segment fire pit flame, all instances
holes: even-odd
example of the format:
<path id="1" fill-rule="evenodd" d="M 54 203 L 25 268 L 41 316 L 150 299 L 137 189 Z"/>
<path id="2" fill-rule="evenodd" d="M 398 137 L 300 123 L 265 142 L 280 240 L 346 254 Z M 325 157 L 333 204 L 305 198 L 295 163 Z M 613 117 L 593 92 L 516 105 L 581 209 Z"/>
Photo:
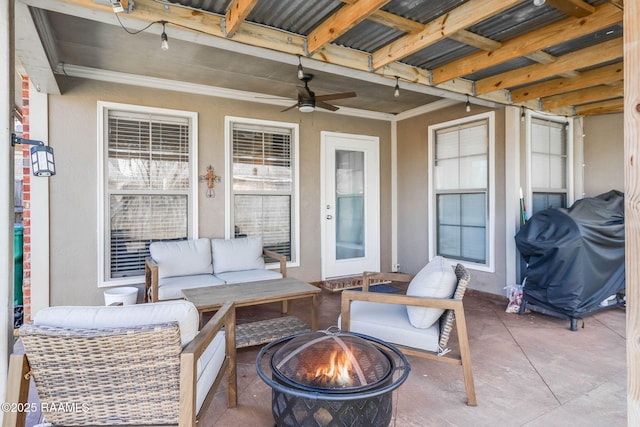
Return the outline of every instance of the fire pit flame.
<path id="1" fill-rule="evenodd" d="M 319 365 L 312 377 L 313 378 L 308 379 L 309 384 L 316 386 L 334 388 L 339 387 L 352 386 L 353 384 L 351 373 L 353 364 L 351 352 L 339 352 L 335 350 L 330 353 L 328 364 Z"/>

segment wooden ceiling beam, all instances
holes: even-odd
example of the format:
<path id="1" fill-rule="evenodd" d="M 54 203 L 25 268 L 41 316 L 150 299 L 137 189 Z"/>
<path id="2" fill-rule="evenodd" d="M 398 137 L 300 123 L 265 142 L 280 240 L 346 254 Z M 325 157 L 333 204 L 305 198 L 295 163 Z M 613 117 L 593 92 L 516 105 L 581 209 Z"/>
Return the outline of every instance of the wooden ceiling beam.
<path id="1" fill-rule="evenodd" d="M 490 67 L 519 57 L 524 56 L 563 42 L 580 37 L 622 22 L 623 14 L 616 6 L 607 3 L 598 7 L 596 12 L 585 18 L 567 18 L 542 28 L 505 42 L 501 48 L 492 52 L 479 52 L 449 63 L 433 70 L 433 83 L 437 84 L 479 71 Z"/>
<path id="2" fill-rule="evenodd" d="M 551 77 L 571 71 L 622 58 L 623 54 L 623 39 L 620 37 L 597 45 L 592 46 L 558 57 L 555 63 L 549 64 L 535 64 L 489 77 L 476 81 L 475 86 L 477 95 L 485 94 L 494 90 L 502 89 L 506 89 Z"/>
<path id="3" fill-rule="evenodd" d="M 474 33 L 467 30 L 460 30 L 448 36 L 451 39 L 467 45 L 472 46 L 487 52 L 492 52 L 502 47 L 502 43 L 498 42 L 486 37 L 478 35 Z"/>
<path id="4" fill-rule="evenodd" d="M 604 84 L 609 84 L 623 79 L 623 62 L 618 62 L 610 65 L 582 72 L 578 78 L 560 78 L 512 90 L 511 97 L 513 103 L 520 103 L 540 97 L 544 97 Z"/>
<path id="5" fill-rule="evenodd" d="M 352 4 L 346 4 L 341 7 L 318 26 L 307 36 L 307 46 L 308 54 L 311 54 L 323 46 L 330 43 L 364 20 L 390 0 L 360 0 Z"/>
<path id="6" fill-rule="evenodd" d="M 557 9 L 570 16 L 579 18 L 587 16 L 595 12 L 595 7 L 587 3 L 582 0 L 547 0 L 548 4 Z"/>
<path id="7" fill-rule="evenodd" d="M 225 15 L 225 31 L 227 36 L 231 36 L 235 33 L 257 3 L 258 0 L 233 0 L 228 9 Z"/>
<path id="8" fill-rule="evenodd" d="M 624 111 L 624 98 L 617 99 L 599 102 L 575 107 L 575 111 L 576 115 L 581 116 L 599 115 L 604 114 L 615 113 L 619 113 Z"/>
<path id="9" fill-rule="evenodd" d="M 558 108 L 592 103 L 607 100 L 624 96 L 624 86 L 621 81 L 614 87 L 603 85 L 597 86 L 579 90 L 563 94 L 541 98 L 541 105 L 544 110 L 552 110 Z"/>
<path id="10" fill-rule="evenodd" d="M 426 24 L 423 30 L 417 33 L 409 34 L 383 47 L 372 54 L 372 68 L 377 69 L 410 55 L 435 43 L 459 31 L 467 28 L 491 16 L 522 2 L 524 0 L 471 0 Z"/>
<path id="11" fill-rule="evenodd" d="M 378 10 L 369 16 L 369 20 L 388 27 L 405 33 L 416 33 L 420 31 L 424 28 L 424 24 L 381 10 Z"/>

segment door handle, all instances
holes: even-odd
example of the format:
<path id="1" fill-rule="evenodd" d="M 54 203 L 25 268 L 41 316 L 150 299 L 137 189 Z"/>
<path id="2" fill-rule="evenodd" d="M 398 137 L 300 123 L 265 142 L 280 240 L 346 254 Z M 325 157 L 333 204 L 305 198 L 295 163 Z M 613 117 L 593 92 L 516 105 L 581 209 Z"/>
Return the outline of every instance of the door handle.
<path id="1" fill-rule="evenodd" d="M 333 219 L 333 216 L 332 215 L 328 215 L 327 214 L 326 219 L 329 220 Z"/>

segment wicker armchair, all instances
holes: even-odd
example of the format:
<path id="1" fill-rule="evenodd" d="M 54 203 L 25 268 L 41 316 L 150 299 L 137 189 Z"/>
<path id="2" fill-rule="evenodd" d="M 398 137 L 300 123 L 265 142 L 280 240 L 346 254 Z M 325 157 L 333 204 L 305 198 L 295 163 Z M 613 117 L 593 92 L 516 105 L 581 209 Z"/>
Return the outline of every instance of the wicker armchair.
<path id="1" fill-rule="evenodd" d="M 467 288 L 470 277 L 463 265 L 459 264 L 455 267 L 457 283 L 453 297 L 448 299 L 368 292 L 370 285 L 382 281 L 412 282 L 413 276 L 399 273 L 377 273 L 365 272 L 363 276 L 363 292 L 355 291 L 344 291 L 342 295 L 340 323 L 341 329 L 366 334 L 393 343 L 405 354 L 462 365 L 468 405 L 473 406 L 477 405 L 474 385 L 464 309 L 462 299 Z M 407 316 L 406 306 L 414 306 L 444 309 L 443 313 L 433 326 L 424 329 L 412 326 Z M 454 325 L 457 331 L 460 355 L 455 357 L 450 354 L 447 344 Z"/>
<path id="2" fill-rule="evenodd" d="M 59 327 L 37 323 L 25 325 L 19 330 L 26 354 L 13 354 L 10 359 L 7 387 L 7 402 L 16 403 L 18 408 L 34 404 L 27 402 L 29 378 L 33 377 L 45 420 L 54 425 L 166 425 L 195 426 L 198 409 L 207 406 L 225 373 L 227 378 L 227 406 L 234 407 L 237 402 L 237 387 L 235 353 L 235 311 L 232 303 L 226 305 L 197 333 L 197 318 L 188 313 L 175 321 L 155 323 L 158 317 L 150 314 L 149 305 L 162 309 L 162 303 L 135 306 L 96 308 L 97 317 L 113 317 L 119 309 L 124 317 L 137 310 L 153 324 L 136 326 L 91 328 Z M 3 426 L 24 426 L 26 417 L 24 412 L 5 413 Z M 167 308 L 175 311 L 167 317 L 174 317 L 176 306 L 191 304 L 184 301 L 174 301 Z M 192 334 L 188 329 L 195 324 Z"/>

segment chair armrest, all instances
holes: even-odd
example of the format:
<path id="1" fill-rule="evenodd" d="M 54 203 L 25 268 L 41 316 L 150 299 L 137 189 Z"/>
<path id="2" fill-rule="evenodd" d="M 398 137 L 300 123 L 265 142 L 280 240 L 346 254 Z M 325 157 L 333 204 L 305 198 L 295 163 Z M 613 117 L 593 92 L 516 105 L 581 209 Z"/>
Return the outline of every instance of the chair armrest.
<path id="1" fill-rule="evenodd" d="M 450 298 L 440 299 L 442 298 L 431 298 L 416 296 L 399 295 L 368 292 L 350 291 L 343 291 L 341 297 L 341 322 L 340 329 L 349 331 L 350 324 L 350 305 L 352 301 L 360 301 L 417 306 L 444 309 L 450 309 L 457 313 L 458 311 L 463 310 L 463 301 Z"/>
<path id="2" fill-rule="evenodd" d="M 285 256 L 273 251 L 265 249 L 263 249 L 263 252 L 264 256 L 274 259 L 278 260 L 280 264 L 279 270 L 283 277 L 286 277 L 286 258 Z"/>
<path id="3" fill-rule="evenodd" d="M 31 408 L 36 403 L 28 403 L 29 385 L 30 385 L 29 374 L 30 368 L 25 354 L 11 354 L 9 361 L 6 396 L 5 401 L 10 404 L 17 404 L 18 408 L 24 407 L 24 410 L 14 411 L 4 411 L 2 427 L 25 426 L 27 412 L 27 408 Z"/>
<path id="4" fill-rule="evenodd" d="M 219 331 L 224 327 L 225 333 L 225 361 L 222 367 L 226 366 L 227 386 L 227 407 L 235 407 L 237 403 L 237 383 L 236 360 L 235 327 L 236 316 L 234 304 L 230 302 L 223 305 L 209 322 L 202 328 L 198 334 L 182 351 L 180 363 L 180 412 L 179 426 L 196 426 L 196 402 L 197 364 L 198 360 Z"/>
<path id="5" fill-rule="evenodd" d="M 408 283 L 412 280 L 413 276 L 408 274 L 398 273 L 371 272 L 364 272 L 362 284 L 363 292 L 368 292 L 370 284 L 379 281 L 391 280 L 392 281 Z"/>
<path id="6" fill-rule="evenodd" d="M 151 302 L 158 302 L 158 264 L 150 257 L 145 257 L 145 290 L 144 301 L 149 303 L 149 294 L 151 297 Z"/>

